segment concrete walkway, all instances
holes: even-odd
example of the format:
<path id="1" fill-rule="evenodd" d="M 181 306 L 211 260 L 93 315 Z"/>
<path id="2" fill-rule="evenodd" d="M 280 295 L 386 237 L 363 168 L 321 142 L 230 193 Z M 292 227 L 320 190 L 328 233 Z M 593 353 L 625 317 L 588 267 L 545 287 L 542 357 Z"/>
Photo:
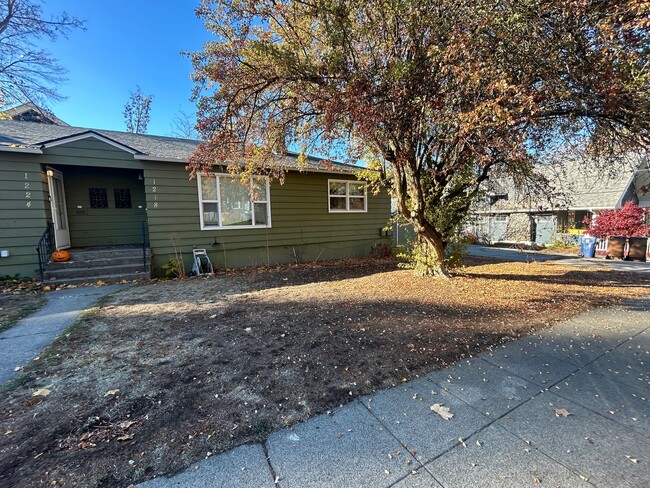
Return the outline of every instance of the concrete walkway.
<path id="1" fill-rule="evenodd" d="M 595 310 L 548 330 L 501 346 L 420 379 L 354 401 L 328 415 L 321 415 L 289 429 L 272 434 L 266 443 L 243 446 L 201 462 L 172 479 L 160 478 L 144 483 L 141 487 L 302 487 L 539 487 L 650 487 L 650 298 L 632 301 L 621 307 Z M 454 417 L 447 421 L 430 409 L 435 403 L 448 407 Z"/>
<path id="2" fill-rule="evenodd" d="M 19 321 L 16 325 L 0 334 L 0 385 L 18 373 L 14 369 L 25 365 L 35 357 L 63 331 L 75 322 L 84 311 L 91 307 L 98 300 L 104 296 L 129 285 L 110 285 L 99 287 L 81 287 L 50 292 L 46 294 L 47 302 L 39 311 Z"/>

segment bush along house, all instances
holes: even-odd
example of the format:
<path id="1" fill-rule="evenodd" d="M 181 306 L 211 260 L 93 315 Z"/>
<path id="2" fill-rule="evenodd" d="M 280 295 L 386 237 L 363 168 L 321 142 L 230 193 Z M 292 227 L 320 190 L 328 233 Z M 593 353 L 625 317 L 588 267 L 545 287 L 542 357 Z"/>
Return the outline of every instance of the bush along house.
<path id="1" fill-rule="evenodd" d="M 375 196 L 354 176 L 359 167 L 328 163 L 312 157 L 298 168 L 295 155 L 287 153 L 284 163 L 288 169 L 283 184 L 263 176 L 255 177 L 245 184 L 215 165 L 214 173 L 190 180 L 185 165 L 199 142 L 190 140 L 66 126 L 55 118 L 42 121 L 0 120 L 0 276 L 42 277 L 46 280 L 75 281 L 129 279 L 163 273 L 166 268 L 171 274 L 179 271 L 181 261 L 186 271 L 191 271 L 193 248 L 204 249 L 215 268 L 231 268 L 281 263 L 367 256 L 374 245 L 391 242 L 383 230 L 390 217 L 390 200 L 386 190 Z M 55 250 L 69 249 L 71 260 L 63 263 L 51 262 L 51 253 Z"/>
<path id="2" fill-rule="evenodd" d="M 542 172 L 549 182 L 550 192 L 543 194 L 536 193 L 535 188 L 525 189 L 506 178 L 490 181 L 484 197 L 474 207 L 464 229 L 477 235 L 480 241 L 491 243 L 522 244 L 534 246 L 549 246 L 556 243 L 577 244 L 587 227 L 586 221 L 596 220 L 602 212 L 621 208 L 628 202 L 632 202 L 646 209 L 650 209 L 650 171 L 646 154 L 627 156 L 624 161 L 604 170 L 573 160 L 568 160 L 543 168 Z"/>

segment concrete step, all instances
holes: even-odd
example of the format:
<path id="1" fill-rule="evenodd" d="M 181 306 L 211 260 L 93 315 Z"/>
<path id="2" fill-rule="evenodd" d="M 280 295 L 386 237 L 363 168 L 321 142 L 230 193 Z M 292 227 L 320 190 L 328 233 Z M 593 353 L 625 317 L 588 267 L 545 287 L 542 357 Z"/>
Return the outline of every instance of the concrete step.
<path id="1" fill-rule="evenodd" d="M 65 262 L 52 262 L 48 264 L 47 269 L 49 271 L 59 270 L 64 269 L 81 268 L 104 267 L 116 265 L 143 265 L 143 257 L 141 252 L 136 255 L 110 256 L 105 256 L 90 258 L 84 255 L 72 255 L 72 260 Z M 150 255 L 147 255 L 146 259 L 148 264 L 150 260 Z"/>
<path id="2" fill-rule="evenodd" d="M 87 282 L 92 283 L 98 280 L 116 282 L 150 277 L 151 252 L 149 248 L 144 249 L 147 263 L 146 269 L 143 262 L 143 251 L 141 246 L 109 246 L 105 247 L 75 248 L 69 250 L 72 259 L 67 262 L 52 262 L 47 265 L 44 275 L 44 282 L 49 283 L 82 283 Z"/>
<path id="3" fill-rule="evenodd" d="M 93 248 L 71 249 L 69 250 L 72 260 L 85 260 L 85 261 L 97 259 L 123 258 L 128 257 L 142 256 L 142 247 L 119 247 L 117 248 Z M 145 252 L 147 256 L 151 256 L 151 250 L 146 247 Z"/>
<path id="4" fill-rule="evenodd" d="M 137 264 L 112 265 L 104 266 L 82 267 L 75 267 L 63 269 L 56 269 L 52 270 L 48 269 L 45 272 L 45 279 L 46 281 L 52 278 L 63 280 L 74 278 L 89 278 L 92 282 L 98 276 L 126 274 L 140 273 L 149 275 L 149 271 L 148 267 L 145 273 L 142 263 Z"/>
<path id="5" fill-rule="evenodd" d="M 42 283 L 46 285 L 71 284 L 95 283 L 98 281 L 102 281 L 105 283 L 118 283 L 123 280 L 130 281 L 138 279 L 149 279 L 149 273 L 139 272 L 141 273 L 115 274 L 109 274 L 91 277 L 83 277 L 59 279 L 47 279 Z"/>

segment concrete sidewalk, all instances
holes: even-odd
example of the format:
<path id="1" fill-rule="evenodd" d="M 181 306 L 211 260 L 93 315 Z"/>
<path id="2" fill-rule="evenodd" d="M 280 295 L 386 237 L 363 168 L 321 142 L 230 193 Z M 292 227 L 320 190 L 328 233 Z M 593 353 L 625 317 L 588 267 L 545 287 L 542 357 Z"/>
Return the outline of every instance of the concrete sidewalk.
<path id="1" fill-rule="evenodd" d="M 0 334 L 0 384 L 4 383 L 17 373 L 15 369 L 26 364 L 36 356 L 64 330 L 75 322 L 83 312 L 104 296 L 129 285 L 109 285 L 100 287 L 81 287 L 50 292 L 46 294 L 47 302 L 40 310 L 21 320 L 14 326 Z"/>
<path id="2" fill-rule="evenodd" d="M 329 415 L 321 415 L 288 429 L 272 434 L 265 444 L 246 445 L 203 461 L 172 479 L 160 478 L 144 483 L 141 487 L 400 487 L 554 487 L 650 487 L 650 298 L 636 300 L 615 308 L 594 310 L 546 331 L 501 346 L 420 379 L 354 401 Z M 454 417 L 446 421 L 430 409 L 436 402 L 449 408 Z"/>

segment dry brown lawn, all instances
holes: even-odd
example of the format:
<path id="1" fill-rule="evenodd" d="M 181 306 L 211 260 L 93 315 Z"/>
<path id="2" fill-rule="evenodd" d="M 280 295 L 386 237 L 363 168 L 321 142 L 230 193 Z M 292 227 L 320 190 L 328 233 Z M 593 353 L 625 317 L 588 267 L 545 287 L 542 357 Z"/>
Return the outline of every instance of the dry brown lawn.
<path id="1" fill-rule="evenodd" d="M 0 486 L 123 486 L 164 474 L 174 473 L 201 459 L 246 442 L 262 439 L 271 432 L 343 404 L 354 398 L 428 373 L 500 342 L 544 328 L 590 308 L 609 305 L 649 293 L 650 277 L 567 267 L 550 263 L 495 263 L 475 261 L 450 280 L 413 276 L 410 271 L 398 269 L 394 260 L 330 262 L 223 274 L 217 277 L 155 282 L 130 288 L 104 300 L 98 308 L 53 345 L 0 395 Z M 38 387 L 52 391 L 47 397 L 32 397 Z"/>

